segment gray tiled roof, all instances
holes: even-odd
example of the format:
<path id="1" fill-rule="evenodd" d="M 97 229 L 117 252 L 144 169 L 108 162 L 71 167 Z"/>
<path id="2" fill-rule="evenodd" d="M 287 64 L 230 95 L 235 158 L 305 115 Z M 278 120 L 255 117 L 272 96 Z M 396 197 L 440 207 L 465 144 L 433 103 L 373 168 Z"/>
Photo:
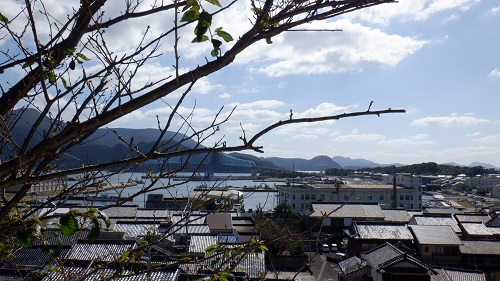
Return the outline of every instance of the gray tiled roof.
<path id="1" fill-rule="evenodd" d="M 73 248 L 71 252 L 65 258 L 71 260 L 94 261 L 112 261 L 118 258 L 122 254 L 133 247 L 133 245 L 121 244 L 76 244 Z"/>
<path id="2" fill-rule="evenodd" d="M 312 204 L 313 212 L 308 216 L 314 218 L 321 218 L 325 214 L 330 218 L 348 218 L 379 219 L 383 220 L 385 216 L 380 206 L 375 204 L 341 204 L 333 203 L 331 204 Z"/>
<path id="3" fill-rule="evenodd" d="M 171 217 L 172 221 L 172 224 L 177 224 L 179 223 L 184 224 L 188 223 L 189 224 L 205 224 L 206 222 L 206 217 L 204 216 L 196 215 L 192 215 L 187 218 L 185 218 L 179 215 L 175 215 Z"/>
<path id="4" fill-rule="evenodd" d="M 163 210 L 147 209 L 137 209 L 136 217 L 141 219 L 144 218 L 152 218 L 152 219 L 156 218 L 161 219 L 159 218 L 164 218 L 169 217 L 169 214 L 167 210 Z"/>
<path id="5" fill-rule="evenodd" d="M 63 275 L 59 272 L 51 272 L 41 281 L 59 281 L 72 280 L 99 281 L 113 276 L 117 272 L 112 269 L 95 269 L 97 270 L 75 267 L 64 267 L 64 271 L 66 275 Z M 178 269 L 177 271 L 167 271 L 151 272 L 150 274 L 151 280 L 160 281 L 177 281 L 180 273 Z M 147 276 L 146 273 L 136 274 L 133 272 L 128 270 L 124 270 L 122 274 L 120 274 L 124 277 L 116 277 L 111 280 L 126 281 L 138 281 L 147 280 Z"/>
<path id="6" fill-rule="evenodd" d="M 444 268 L 440 269 L 434 269 L 437 274 L 430 274 L 430 281 L 486 281 L 485 274 L 482 272 L 465 270 L 461 269 L 451 269 Z"/>
<path id="7" fill-rule="evenodd" d="M 500 235 L 500 227 L 490 227 L 488 226 L 489 231 L 494 235 Z"/>
<path id="8" fill-rule="evenodd" d="M 489 221 L 490 219 L 490 217 L 488 215 L 484 214 L 456 214 L 455 216 L 458 221 L 462 223 L 467 222 L 480 222 L 485 223 Z"/>
<path id="9" fill-rule="evenodd" d="M 500 241 L 488 240 L 462 240 L 463 245 L 460 245 L 460 251 L 462 254 L 485 255 L 491 255 L 500 256 Z"/>
<path id="10" fill-rule="evenodd" d="M 355 223 L 355 227 L 357 231 L 357 235 L 353 238 L 366 239 L 394 240 L 413 240 L 413 237 L 411 233 L 406 224 L 390 224 L 386 223 L 382 224 L 374 223 Z"/>
<path id="11" fill-rule="evenodd" d="M 209 226 L 204 224 L 202 225 L 188 225 L 187 227 L 181 226 L 172 226 L 168 231 L 168 233 L 173 234 L 209 234 L 210 232 Z"/>
<path id="12" fill-rule="evenodd" d="M 14 253 L 13 257 L 10 261 L 12 264 L 20 266 L 41 267 L 53 260 L 49 253 L 43 252 L 41 247 L 34 247 L 32 248 L 21 248 Z M 64 257 L 68 253 L 69 249 L 62 249 L 60 257 Z"/>
<path id="13" fill-rule="evenodd" d="M 375 268 L 379 268 L 377 266 L 396 257 L 400 256 L 404 254 L 404 252 L 398 249 L 392 245 L 387 243 L 368 251 L 361 254 L 362 259 L 366 261 L 370 265 Z"/>
<path id="14" fill-rule="evenodd" d="M 383 208 L 382 212 L 384 213 L 385 217 L 384 221 L 395 222 L 402 222 L 406 223 L 409 222 L 413 215 L 408 212 L 409 211 L 403 210 L 384 210 Z"/>
<path id="15" fill-rule="evenodd" d="M 461 231 L 460 227 L 459 227 L 457 222 L 451 215 L 449 216 L 427 216 L 423 215 L 425 216 L 414 216 L 411 221 L 415 221 L 417 225 L 450 225 L 452 228 L 456 233 L 460 233 Z"/>
<path id="16" fill-rule="evenodd" d="M 492 236 L 493 234 L 488 227 L 486 227 L 483 223 L 479 222 L 472 222 L 468 223 L 463 223 L 461 224 L 463 228 L 467 234 L 472 236 L 476 235 L 487 236 Z"/>
<path id="17" fill-rule="evenodd" d="M 416 241 L 417 241 L 421 244 L 430 245 L 461 245 L 462 243 L 460 239 L 457 235 L 455 231 L 453 231 L 452 227 L 448 225 L 409 225 L 409 226 L 413 233 Z"/>
<path id="18" fill-rule="evenodd" d="M 117 222 L 114 228 L 114 231 L 124 232 L 130 237 L 142 237 L 147 235 L 148 231 L 151 233 L 158 233 L 159 224 L 134 223 L 123 223 Z"/>
<path id="19" fill-rule="evenodd" d="M 355 256 L 340 262 L 338 264 L 344 274 L 349 274 L 353 272 L 355 272 L 365 267 L 366 263 L 357 257 Z"/>

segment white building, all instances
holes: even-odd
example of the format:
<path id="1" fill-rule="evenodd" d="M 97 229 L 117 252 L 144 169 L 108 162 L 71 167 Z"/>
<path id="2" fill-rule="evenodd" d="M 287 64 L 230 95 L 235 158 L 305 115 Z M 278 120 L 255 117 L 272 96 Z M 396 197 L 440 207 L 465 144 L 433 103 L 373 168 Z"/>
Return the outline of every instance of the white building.
<path id="1" fill-rule="evenodd" d="M 492 188 L 495 186 L 500 184 L 500 175 L 498 174 L 486 174 L 484 175 L 476 175 L 478 176 L 468 178 L 465 182 L 465 185 L 474 189 L 480 189 L 478 190 Z"/>
<path id="2" fill-rule="evenodd" d="M 417 188 L 422 186 L 423 184 L 422 178 L 420 176 L 416 176 L 412 174 L 408 174 L 407 173 L 403 174 L 398 174 L 394 177 L 396 177 L 396 185 L 408 188 Z M 382 183 L 385 184 L 392 185 L 393 181 L 394 175 L 383 174 L 382 177 Z"/>
<path id="3" fill-rule="evenodd" d="M 311 203 L 316 202 L 369 202 L 378 203 L 384 209 L 389 209 L 393 208 L 392 204 L 393 194 L 393 185 L 371 184 L 353 185 L 340 184 L 337 189 L 336 184 L 308 184 L 299 186 L 276 186 L 279 192 L 278 199 L 278 204 L 285 204 L 291 207 L 293 211 L 297 213 L 310 207 Z M 396 208 L 400 208 L 410 210 L 420 210 L 422 207 L 422 195 L 421 187 L 411 188 L 405 188 L 397 185 L 396 190 Z"/>
<path id="4" fill-rule="evenodd" d="M 68 186 L 68 181 L 67 177 L 59 177 L 61 178 L 57 178 L 36 182 L 32 185 L 30 191 L 27 193 L 39 193 L 37 194 L 46 193 L 50 193 L 54 191 L 59 191 L 63 189 Z M 18 192 L 22 187 L 22 185 L 18 185 L 6 189 L 7 192 Z"/>

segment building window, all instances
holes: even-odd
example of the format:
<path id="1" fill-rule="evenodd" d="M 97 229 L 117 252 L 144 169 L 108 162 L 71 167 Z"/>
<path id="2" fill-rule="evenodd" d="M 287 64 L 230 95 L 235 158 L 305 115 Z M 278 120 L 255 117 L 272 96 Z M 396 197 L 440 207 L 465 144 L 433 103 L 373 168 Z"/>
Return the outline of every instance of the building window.
<path id="1" fill-rule="evenodd" d="M 411 203 L 410 208 L 413 209 L 413 204 L 412 205 Z"/>
<path id="2" fill-rule="evenodd" d="M 295 209 L 295 203 L 293 203 L 292 206 L 293 209 Z"/>
<path id="3" fill-rule="evenodd" d="M 410 199 L 409 195 L 405 195 L 405 200 L 408 200 L 406 201 L 410 200 Z"/>
<path id="4" fill-rule="evenodd" d="M 295 200 L 295 194 L 293 194 L 293 200 Z"/>
<path id="5" fill-rule="evenodd" d="M 410 197 L 411 200 L 413 200 L 413 194 L 411 194 Z"/>
<path id="6" fill-rule="evenodd" d="M 304 194 L 301 194 L 301 200 L 304 200 Z"/>
<path id="7" fill-rule="evenodd" d="M 402 201 L 404 197 L 403 195 L 400 195 L 400 200 Z"/>
<path id="8" fill-rule="evenodd" d="M 427 252 L 425 253 L 429 252 L 429 247 L 425 246 L 427 247 L 424 247 L 424 252 Z"/>
<path id="9" fill-rule="evenodd" d="M 418 200 L 421 200 L 421 195 L 418 195 Z"/>
<path id="10" fill-rule="evenodd" d="M 312 200 L 316 200 L 316 194 L 312 194 L 311 197 Z"/>
<path id="11" fill-rule="evenodd" d="M 308 194 L 306 194 L 305 197 L 306 200 L 310 200 L 310 195 Z"/>
<path id="12" fill-rule="evenodd" d="M 404 204 L 402 202 L 400 205 L 401 208 L 404 208 Z"/>
<path id="13" fill-rule="evenodd" d="M 301 209 L 304 209 L 304 204 L 302 202 L 301 207 Z"/>

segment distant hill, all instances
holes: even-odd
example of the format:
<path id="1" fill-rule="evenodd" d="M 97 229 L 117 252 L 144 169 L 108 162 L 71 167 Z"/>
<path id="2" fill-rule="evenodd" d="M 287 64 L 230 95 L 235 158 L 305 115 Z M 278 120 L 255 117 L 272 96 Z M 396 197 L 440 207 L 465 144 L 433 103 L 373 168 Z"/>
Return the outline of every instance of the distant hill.
<path id="1" fill-rule="evenodd" d="M 327 156 L 317 156 L 309 160 L 304 159 L 300 158 L 290 158 L 268 157 L 263 159 L 270 162 L 277 166 L 287 170 L 304 171 L 324 171 L 330 168 L 342 168 L 342 166 L 337 163 Z"/>
<path id="2" fill-rule="evenodd" d="M 230 153 L 229 155 L 240 159 L 254 161 L 257 167 L 276 168 L 281 168 L 269 161 L 265 160 L 265 158 L 261 158 L 251 155 L 242 153 L 234 152 L 235 153 Z"/>
<path id="3" fill-rule="evenodd" d="M 472 163 L 468 165 L 468 167 L 472 167 L 481 166 L 488 169 L 492 168 L 490 169 L 500 170 L 500 168 L 490 164 L 486 163 L 484 163 L 475 161 L 473 162 Z"/>

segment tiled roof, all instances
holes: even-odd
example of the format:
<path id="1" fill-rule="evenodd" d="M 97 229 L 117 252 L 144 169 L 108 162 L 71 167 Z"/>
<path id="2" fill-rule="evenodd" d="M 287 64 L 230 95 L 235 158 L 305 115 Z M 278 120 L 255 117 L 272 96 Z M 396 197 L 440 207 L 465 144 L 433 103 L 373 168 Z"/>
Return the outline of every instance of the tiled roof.
<path id="1" fill-rule="evenodd" d="M 340 262 L 338 264 L 344 274 L 349 274 L 353 272 L 355 272 L 365 267 L 366 263 L 357 257 L 355 256 Z"/>
<path id="2" fill-rule="evenodd" d="M 487 236 L 492 236 L 493 234 L 488 227 L 487 227 L 481 222 L 472 222 L 468 223 L 462 223 L 461 225 L 467 234 L 472 236 L 476 235 Z"/>
<path id="3" fill-rule="evenodd" d="M 44 233 L 44 235 L 43 240 L 49 244 L 50 245 L 58 245 L 58 236 L 61 241 L 63 246 L 71 246 L 77 243 L 79 239 L 80 240 L 86 240 L 90 231 L 86 229 L 83 229 L 78 231 L 72 235 L 71 236 L 67 236 L 63 235 L 60 229 L 47 229 Z M 42 242 L 38 241 L 37 241 L 33 244 L 38 245 L 42 245 Z"/>
<path id="4" fill-rule="evenodd" d="M 188 223 L 189 224 L 205 224 L 206 220 L 206 217 L 204 216 L 196 215 L 192 215 L 187 218 L 184 217 L 180 215 L 175 215 L 171 217 L 172 221 L 172 224 L 177 224 L 179 223 L 184 224 Z"/>
<path id="5" fill-rule="evenodd" d="M 320 218 L 326 215 L 330 218 L 350 218 L 375 219 L 379 219 L 383 220 L 385 216 L 381 208 L 378 204 L 345 204 L 334 203 L 330 204 L 312 204 L 313 212 L 308 216 L 314 218 Z"/>
<path id="6" fill-rule="evenodd" d="M 413 237 L 411 233 L 406 224 L 373 223 L 364 222 L 362 223 L 355 223 L 354 227 L 357 231 L 357 235 L 352 238 L 359 239 L 369 239 L 392 240 L 413 240 Z"/>
<path id="7" fill-rule="evenodd" d="M 141 219 L 144 218 L 149 218 L 153 219 L 157 218 L 158 219 L 170 217 L 168 211 L 166 210 L 145 209 L 137 209 L 136 217 Z"/>
<path id="8" fill-rule="evenodd" d="M 409 226 L 413 233 L 416 241 L 417 241 L 421 244 L 430 245 L 461 245 L 462 243 L 460 239 L 457 235 L 455 231 L 453 231 L 452 227 L 448 225 L 409 225 Z"/>
<path id="9" fill-rule="evenodd" d="M 460 233 L 461 231 L 460 227 L 459 227 L 457 222 L 451 215 L 447 216 L 428 216 L 422 215 L 424 216 L 414 216 L 411 221 L 415 221 L 417 225 L 450 225 L 452 228 L 456 233 Z"/>
<path id="10" fill-rule="evenodd" d="M 41 281 L 54 281 L 77 280 L 81 280 L 98 281 L 106 279 L 111 277 L 117 272 L 112 269 L 90 269 L 75 267 L 64 267 L 64 271 L 66 275 L 62 275 L 60 272 L 51 272 Z M 151 280 L 160 281 L 177 281 L 180 273 L 178 269 L 177 271 L 164 271 L 154 272 L 154 271 L 150 273 Z M 128 270 L 124 270 L 120 277 L 113 278 L 112 280 L 125 281 L 136 281 L 147 280 L 147 276 L 146 273 L 136 274 L 133 272 Z"/>
<path id="11" fill-rule="evenodd" d="M 485 274 L 482 272 L 465 270 L 461 269 L 449 269 L 444 268 L 440 269 L 434 269 L 436 274 L 430 274 L 430 280 L 433 281 L 486 281 Z"/>
<path id="12" fill-rule="evenodd" d="M 122 254 L 133 247 L 133 245 L 121 244 L 76 244 L 73 248 L 71 252 L 67 255 L 66 259 L 72 260 L 93 261 L 112 261 L 118 258 Z"/>
<path id="13" fill-rule="evenodd" d="M 10 261 L 10 263 L 20 266 L 41 267 L 53 260 L 49 253 L 43 252 L 42 248 L 38 247 L 34 247 L 32 248 L 21 248 L 13 254 L 14 257 Z M 70 250 L 66 248 L 61 251 L 60 257 L 64 257 L 68 252 Z"/>
<path id="14" fill-rule="evenodd" d="M 500 235 L 500 227 L 490 227 L 488 226 L 489 231 L 494 235 Z"/>
<path id="15" fill-rule="evenodd" d="M 369 265 L 377 269 L 379 265 L 396 257 L 398 257 L 404 254 L 404 252 L 398 249 L 394 246 L 388 243 L 386 243 L 373 249 L 368 251 L 361 254 L 362 259 L 366 261 Z"/>
<path id="16" fill-rule="evenodd" d="M 210 245 L 217 244 L 218 242 L 218 237 L 215 235 L 204 235 L 206 236 L 200 235 L 192 235 L 191 238 L 189 246 L 189 252 L 192 253 L 205 253 L 206 248 L 210 246 Z"/>
<path id="17" fill-rule="evenodd" d="M 485 223 L 489 221 L 490 219 L 490 217 L 488 215 L 484 214 L 455 214 L 456 219 L 460 222 L 462 223 L 467 222 L 480 222 Z"/>
<path id="18" fill-rule="evenodd" d="M 500 256 L 500 241 L 488 240 L 462 240 L 463 245 L 460 245 L 460 251 L 462 254 L 485 255 L 491 255 Z"/>
<path id="19" fill-rule="evenodd" d="M 133 223 L 123 223 L 117 222 L 114 228 L 114 232 L 115 231 L 125 232 L 128 236 L 133 237 L 142 237 L 147 235 L 148 231 L 151 233 L 158 233 L 159 224 Z"/>
<path id="20" fill-rule="evenodd" d="M 258 252 L 253 252 L 255 253 L 250 253 L 239 262 L 234 271 L 234 272 L 238 272 L 245 273 L 247 277 L 260 279 L 265 276 L 266 272 L 265 259 L 265 254 Z M 188 264 L 181 264 L 180 267 L 182 269 L 188 274 L 200 274 L 199 270 L 217 268 L 221 267 L 221 261 L 220 256 L 215 256 L 210 258 L 204 259 L 196 263 Z M 229 262 L 239 259 L 238 257 L 229 257 Z M 226 262 L 222 267 L 223 268 L 230 265 Z M 219 257 L 219 261 L 215 260 Z"/>
<path id="21" fill-rule="evenodd" d="M 412 214 L 405 210 L 384 210 L 383 208 L 382 212 L 384 213 L 385 219 L 384 218 L 385 221 L 394 222 L 402 222 L 406 223 L 409 222 L 412 217 Z"/>

